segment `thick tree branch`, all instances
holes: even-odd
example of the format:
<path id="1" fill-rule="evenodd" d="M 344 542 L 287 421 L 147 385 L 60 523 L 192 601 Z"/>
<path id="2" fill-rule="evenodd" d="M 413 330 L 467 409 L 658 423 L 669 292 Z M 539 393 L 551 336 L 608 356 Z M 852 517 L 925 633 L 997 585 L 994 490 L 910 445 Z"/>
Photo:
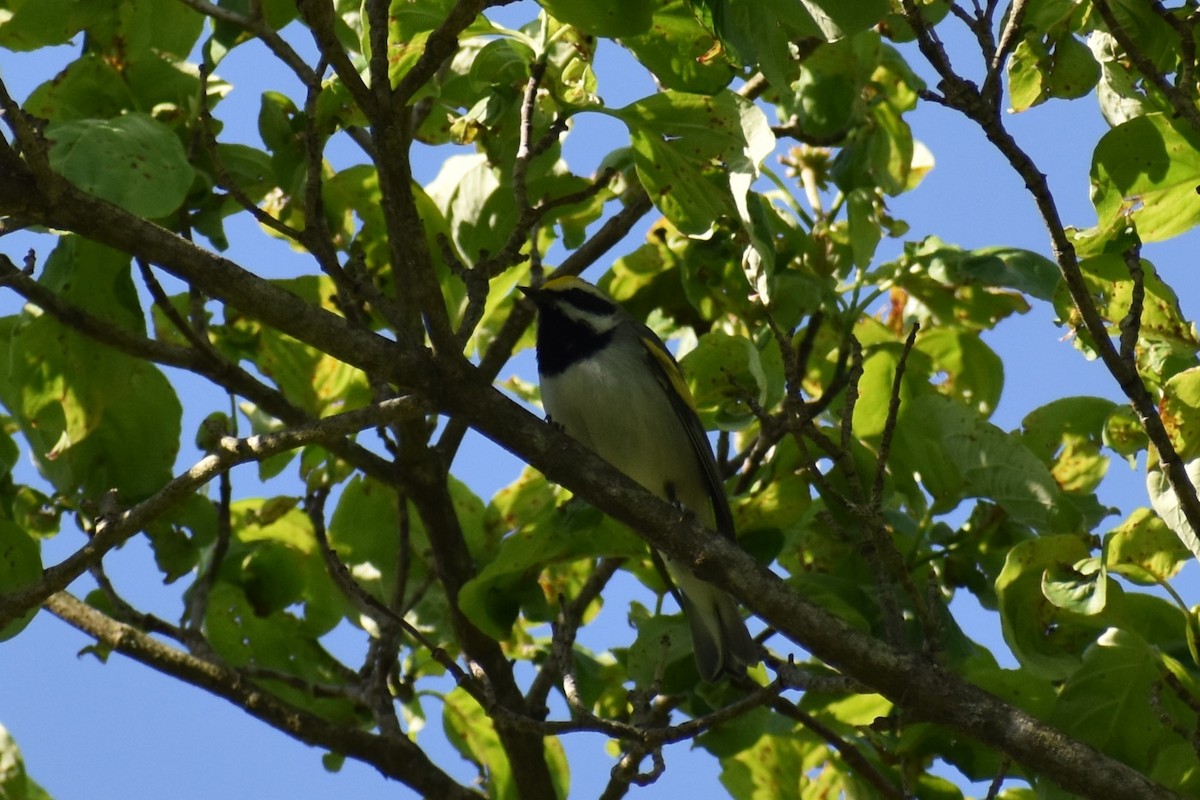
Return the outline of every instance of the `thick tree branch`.
<path id="1" fill-rule="evenodd" d="M 445 410 L 463 416 L 493 441 L 527 459 L 550 478 L 577 492 L 603 512 L 628 525 L 656 549 L 691 567 L 699 576 L 728 591 L 770 625 L 846 675 L 883 694 L 917 719 L 937 722 L 1007 754 L 1030 771 L 1041 774 L 1069 791 L 1097 798 L 1121 797 L 1130 800 L 1164 800 L 1179 797 L 1141 774 L 972 685 L 925 656 L 903 652 L 853 628 L 804 598 L 738 548 L 657 498 L 584 447 L 550 425 L 541 422 L 491 388 L 466 384 Z"/>

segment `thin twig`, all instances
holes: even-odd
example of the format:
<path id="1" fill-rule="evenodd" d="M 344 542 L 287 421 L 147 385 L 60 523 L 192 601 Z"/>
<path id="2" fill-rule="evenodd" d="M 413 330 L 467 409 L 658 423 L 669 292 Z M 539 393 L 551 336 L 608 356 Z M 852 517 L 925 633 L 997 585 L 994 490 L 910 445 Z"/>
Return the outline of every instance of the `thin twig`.
<path id="1" fill-rule="evenodd" d="M 274 231 L 283 237 L 299 243 L 303 243 L 304 233 L 269 213 L 252 200 L 233 178 L 222 158 L 213 129 L 213 118 L 209 109 L 205 87 L 208 77 L 208 64 L 201 64 L 201 87 L 199 100 L 200 106 L 199 111 L 200 125 L 197 134 L 201 144 L 216 173 L 214 177 L 216 185 L 224 190 L 248 213 L 262 226 Z"/>
<path id="2" fill-rule="evenodd" d="M 184 4 L 213 19 L 228 23 L 243 30 L 259 40 L 305 84 L 319 82 L 320 78 L 285 40 L 261 18 L 245 16 L 229 8 L 216 5 L 205 0 L 179 0 Z"/>
<path id="3" fill-rule="evenodd" d="M 337 36 L 334 4 L 328 0 L 297 0 L 297 7 L 310 30 L 323 59 L 331 66 L 365 115 L 373 120 L 378 118 L 380 109 L 371 90 L 367 87 Z"/>
<path id="4" fill-rule="evenodd" d="M 49 161 L 49 149 L 48 144 L 33 118 L 25 112 L 11 96 L 4 81 L 0 79 L 0 111 L 12 132 L 24 158 L 23 162 L 33 174 L 41 190 L 53 191 L 55 183 Z"/>
<path id="5" fill-rule="evenodd" d="M 852 744 L 844 739 L 831 728 L 783 697 L 776 697 L 771 702 L 772 709 L 781 714 L 795 720 L 810 730 L 832 747 L 852 771 L 870 783 L 882 797 L 892 800 L 905 800 L 906 794 L 883 774 Z"/>
<path id="6" fill-rule="evenodd" d="M 600 559 L 577 594 L 565 609 L 560 608 L 558 625 L 563 629 L 562 636 L 569 631 L 573 640 L 574 629 L 592 602 L 596 600 L 620 567 L 624 564 L 625 558 L 608 557 Z M 559 659 L 549 658 L 542 666 L 526 693 L 526 699 L 532 713 L 537 714 L 541 709 L 545 709 L 550 689 L 561 675 Z"/>
<path id="7" fill-rule="evenodd" d="M 184 615 L 184 625 L 190 636 L 189 641 L 195 643 L 205 641 L 202 632 L 207 614 L 209 597 L 219 577 L 221 568 L 233 537 L 231 508 L 232 504 L 232 484 L 227 470 L 218 475 L 217 529 L 215 542 L 208 554 L 207 563 L 203 563 L 188 595 Z"/>
<path id="8" fill-rule="evenodd" d="M 362 612 L 384 627 L 393 627 L 402 631 L 430 653 L 432 657 L 454 677 L 458 685 L 465 689 L 479 702 L 486 703 L 486 691 L 482 682 L 462 668 L 444 649 L 427 638 L 421 631 L 378 600 L 358 583 L 330 544 L 323 524 L 314 524 L 314 533 L 327 567 L 328 573 L 348 600 Z M 312 499 L 328 489 L 321 489 L 311 493 L 309 502 L 321 507 L 323 500 Z"/>
<path id="9" fill-rule="evenodd" d="M 985 800 L 995 800 L 997 799 L 1007 777 L 1007 773 L 1012 763 L 1010 758 L 1005 757 L 1002 761 L 998 770 L 989 787 Z"/>
<path id="10" fill-rule="evenodd" d="M 36 582 L 0 596 L 0 628 L 42 603 L 54 593 L 62 590 L 111 550 L 133 536 L 151 522 L 218 475 L 238 464 L 261 460 L 274 454 L 316 443 L 324 443 L 375 425 L 380 419 L 424 414 L 423 402 L 411 397 L 403 397 L 354 411 L 328 417 L 314 423 L 273 433 L 242 438 L 222 437 L 213 451 L 146 500 L 98 524 L 94 535 L 85 545 L 57 564 L 46 569 Z"/>
<path id="11" fill-rule="evenodd" d="M 177 331 L 198 350 L 202 351 L 215 356 L 216 352 L 211 343 L 206 337 L 201 336 L 195 328 L 185 320 L 180 312 L 172 303 L 154 274 L 150 265 L 144 260 L 136 257 L 135 262 L 154 303 Z"/>

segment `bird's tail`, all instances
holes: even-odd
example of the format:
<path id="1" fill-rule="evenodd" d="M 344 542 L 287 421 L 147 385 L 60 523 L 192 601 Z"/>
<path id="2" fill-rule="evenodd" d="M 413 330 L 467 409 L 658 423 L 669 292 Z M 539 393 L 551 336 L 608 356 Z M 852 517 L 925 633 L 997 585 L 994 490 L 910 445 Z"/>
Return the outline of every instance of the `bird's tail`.
<path id="1" fill-rule="evenodd" d="M 714 682 L 725 676 L 743 675 L 747 667 L 760 662 L 759 648 L 750 635 L 735 601 L 723 591 L 697 578 L 691 572 L 668 562 L 667 566 L 680 591 L 684 613 L 689 622 L 698 671 L 705 681 Z"/>

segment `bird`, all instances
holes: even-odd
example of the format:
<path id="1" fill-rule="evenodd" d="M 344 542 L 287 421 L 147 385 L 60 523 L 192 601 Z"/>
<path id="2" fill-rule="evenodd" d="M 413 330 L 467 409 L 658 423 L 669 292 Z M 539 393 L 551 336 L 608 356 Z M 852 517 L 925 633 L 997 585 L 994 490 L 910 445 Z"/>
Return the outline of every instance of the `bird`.
<path id="1" fill-rule="evenodd" d="M 733 519 L 711 446 L 677 362 L 660 338 L 601 290 L 582 279 L 570 276 L 553 278 L 538 287 L 518 287 L 537 307 L 536 354 L 543 407 L 549 420 L 654 494 L 693 513 L 698 519 L 732 541 L 736 541 Z M 662 555 L 663 564 L 676 587 L 690 630 L 698 674 L 708 683 L 745 674 L 746 667 L 759 663 L 759 651 L 732 596 L 697 577 L 689 568 Z"/>

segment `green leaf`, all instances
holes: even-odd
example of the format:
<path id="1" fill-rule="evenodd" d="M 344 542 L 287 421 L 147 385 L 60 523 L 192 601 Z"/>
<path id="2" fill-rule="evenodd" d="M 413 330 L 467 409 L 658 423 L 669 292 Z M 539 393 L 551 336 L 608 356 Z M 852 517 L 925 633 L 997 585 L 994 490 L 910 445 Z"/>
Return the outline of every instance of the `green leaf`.
<path id="1" fill-rule="evenodd" d="M 1016 521 L 1044 532 L 1071 530 L 1080 525 L 1080 513 L 1063 499 L 1061 491 L 1047 468 L 1016 435 L 1007 433 L 983 419 L 976 412 L 937 394 L 918 397 L 903 407 L 893 446 L 893 459 L 900 459 L 897 468 L 906 467 L 919 476 L 938 502 L 935 508 L 953 507 L 961 497 L 983 497 L 998 504 Z"/>
<path id="2" fill-rule="evenodd" d="M 115 488 L 126 503 L 145 498 L 169 481 L 179 445 L 181 406 L 169 382 L 152 364 L 118 353 L 64 326 L 47 314 L 28 310 L 19 317 L 6 318 L 0 326 L 0 352 L 7 352 L 8 369 L 0 372 L 0 401 L 14 414 L 30 444 L 39 470 L 65 495 L 81 491 L 93 499 Z M 129 272 L 129 257 L 74 236 L 63 236 L 48 260 L 41 281 L 64 297 L 116 325 L 140 333 L 145 330 L 140 305 Z"/>
<path id="3" fill-rule="evenodd" d="M 1152 444 L 1147 461 L 1147 489 L 1151 504 L 1157 514 L 1196 558 L 1200 560 L 1200 537 L 1187 520 L 1177 495 L 1165 473 L 1156 448 Z M 1185 462 L 1185 469 L 1193 487 L 1200 486 L 1200 458 L 1193 458 Z"/>
<path id="4" fill-rule="evenodd" d="M 781 97 L 781 107 L 794 114 L 796 122 L 807 135 L 817 139 L 834 141 L 843 136 L 869 112 L 862 98 L 862 93 L 879 61 L 881 46 L 879 37 L 874 34 L 857 36 L 817 47 L 814 52 L 800 63 L 798 76 L 792 85 L 794 95 Z"/>
<path id="5" fill-rule="evenodd" d="M 502 800 L 515 800 L 519 797 L 513 776 L 510 762 L 490 719 L 475 700 L 463 689 L 455 688 L 443 697 L 443 729 L 447 738 L 463 758 L 475 764 L 486 787 L 488 796 Z"/>
<path id="6" fill-rule="evenodd" d="M 1004 638 L 1023 667 L 1040 679 L 1061 680 L 1076 670 L 1082 662 L 1082 653 L 1108 625 L 1107 614 L 1088 616 L 1073 613 L 1054 604 L 1043 592 L 1044 574 L 1052 568 L 1068 568 L 1090 556 L 1086 542 L 1078 536 L 1056 535 L 1021 542 L 1009 551 L 1004 568 L 995 583 Z M 1110 594 L 1117 586 L 1108 587 Z"/>
<path id="7" fill-rule="evenodd" d="M 1070 566 L 1056 564 L 1047 568 L 1042 576 L 1042 594 L 1052 603 L 1059 608 L 1086 616 L 1092 616 L 1104 611 L 1107 601 L 1107 575 L 1102 561 L 1095 557 L 1090 557 Z"/>
<path id="8" fill-rule="evenodd" d="M 696 346 L 683 357 L 680 364 L 702 421 L 727 429 L 741 427 L 751 422 L 754 418 L 746 399 L 752 400 L 760 405 L 766 402 L 767 380 L 758 351 L 749 339 L 720 332 L 701 335 Z"/>
<path id="9" fill-rule="evenodd" d="M 867 138 L 865 153 L 869 172 L 881 190 L 890 195 L 898 195 L 910 189 L 909 174 L 914 160 L 914 145 L 911 130 L 898 111 L 889 104 L 877 104 L 872 109 L 874 125 Z"/>
<path id="10" fill-rule="evenodd" d="M 881 272 L 893 274 L 896 285 L 924 305 L 914 310 L 925 325 L 926 318 L 936 325 L 982 330 L 993 328 L 1002 320 L 1015 313 L 1026 313 L 1030 307 L 1026 294 L 1049 299 L 1058 280 L 1058 268 L 1046 259 L 1029 251 L 1000 247 L 965 250 L 930 236 L 918 243 L 907 243 L 902 259 L 883 266 Z"/>
<path id="11" fill-rule="evenodd" d="M 205 630 L 208 640 L 221 658 L 235 666 L 255 666 L 281 672 L 313 684 L 339 686 L 346 684 L 347 671 L 321 646 L 316 637 L 320 633 L 307 623 L 286 612 L 279 611 L 259 616 L 240 587 L 219 579 L 211 589 L 205 617 Z M 335 723 L 356 726 L 364 724 L 367 717 L 358 705 L 342 696 L 319 696 L 286 682 L 263 679 L 264 684 L 283 699 Z"/>
<path id="12" fill-rule="evenodd" d="M 1048 721 L 1067 734 L 1094 746 L 1139 771 L 1148 771 L 1160 748 L 1176 740 L 1174 731 L 1164 725 L 1160 715 L 1165 714 L 1184 730 L 1195 726 L 1196 716 L 1175 693 L 1165 690 L 1154 695 L 1154 687 L 1160 684 L 1166 671 L 1154 649 L 1136 634 L 1111 628 L 1085 653 L 1081 668 L 1066 681 Z"/>
<path id="13" fill-rule="evenodd" d="M 1132 468 L 1136 468 L 1136 455 L 1148 447 L 1149 439 L 1136 413 L 1129 406 L 1115 406 L 1105 423 L 1103 433 L 1103 444 L 1126 458 Z"/>
<path id="14" fill-rule="evenodd" d="M 1200 134 L 1184 127 L 1176 127 L 1165 114 L 1149 114 L 1120 124 L 1104 135 L 1096 146 L 1091 167 L 1092 199 L 1102 229 L 1124 215 L 1130 216 L 1142 241 L 1161 241 L 1181 234 L 1200 222 L 1200 195 L 1195 191 L 1200 182 Z"/>
<path id="15" fill-rule="evenodd" d="M 1052 96 L 1067 99 L 1075 99 L 1086 96 L 1096 85 L 1100 77 L 1100 66 L 1087 45 L 1069 33 L 1065 33 L 1056 40 L 1047 88 Z"/>
<path id="16" fill-rule="evenodd" d="M 1180 457 L 1186 461 L 1191 461 L 1200 457 L 1200 367 L 1195 367 L 1172 376 L 1163 387 L 1163 396 L 1160 406 L 1160 417 L 1173 446 Z"/>
<path id="17" fill-rule="evenodd" d="M 933 372 L 945 375 L 945 380 L 938 384 L 939 391 L 976 410 L 984 417 L 990 416 L 999 401 L 1004 381 L 1003 363 L 997 354 L 974 332 L 951 328 L 939 328 L 923 332 L 917 339 L 915 347 L 931 358 Z"/>
<path id="18" fill-rule="evenodd" d="M 0 47 L 14 51 L 30 51 L 49 46 L 66 44 L 103 10 L 103 4 L 83 2 L 76 0 L 11 0 L 6 3 L 0 23 Z"/>
<path id="19" fill-rule="evenodd" d="M 359 583 L 382 601 L 388 601 L 396 590 L 399 546 L 400 516 L 395 488 L 356 474 L 345 485 L 328 526 L 328 538 L 331 546 Z M 417 515 L 413 514 L 406 520 L 414 529 L 409 532 L 416 544 L 427 541 Z M 414 558 L 412 568 L 416 570 L 417 579 L 424 575 L 424 561 Z"/>
<path id="20" fill-rule="evenodd" d="M 476 254 L 499 252 L 507 241 L 509 231 L 517 224 L 517 212 L 511 186 L 502 182 L 500 171 L 492 165 L 484 153 L 470 155 L 452 156 L 443 161 L 441 169 L 434 181 L 426 187 L 426 192 L 449 225 L 452 239 L 458 251 L 469 259 Z"/>
<path id="21" fill-rule="evenodd" d="M 5 594 L 24 588 L 40 579 L 42 575 L 41 549 L 38 541 L 23 529 L 11 521 L 0 519 L 0 594 Z M 16 636 L 32 621 L 38 610 L 36 606 L 23 616 L 0 629 L 0 642 Z M 3 769 L 0 769 L 0 790 L 4 786 Z M 5 762 L 0 753 L 0 767 Z"/>
<path id="22" fill-rule="evenodd" d="M 1010 97 L 1013 111 L 1018 112 L 1024 111 L 1045 101 L 1047 95 L 1046 82 L 1050 59 L 1050 55 L 1038 31 L 1030 31 L 1015 47 L 1007 65 Z"/>
<path id="23" fill-rule="evenodd" d="M 272 328 L 262 327 L 258 333 L 252 358 L 257 368 L 283 391 L 290 401 L 318 417 L 363 407 L 371 402 L 372 396 L 367 376 L 362 371 Z M 333 283 L 327 276 L 309 276 L 301 278 L 279 281 L 275 283 L 312 303 L 329 308 L 335 307 Z"/>
<path id="24" fill-rule="evenodd" d="M 641 687 L 649 687 L 662 671 L 664 689 L 668 691 L 687 691 L 696 685 L 698 676 L 695 666 L 692 643 L 688 622 L 682 614 L 651 614 L 636 603 L 630 613 L 630 621 L 636 626 L 637 634 L 624 659 L 626 679 Z"/>
<path id="25" fill-rule="evenodd" d="M 806 776 L 806 757 L 813 748 L 794 734 L 764 733 L 752 746 L 721 760 L 722 771 L 720 777 L 721 782 L 730 795 L 741 800 L 801 800 L 803 789 L 809 782 Z"/>
<path id="26" fill-rule="evenodd" d="M 650 28 L 642 34 L 622 36 L 621 42 L 655 77 L 664 88 L 701 94 L 715 94 L 728 85 L 736 72 L 727 59 L 716 57 L 711 52 L 714 45 L 712 36 L 697 20 L 687 0 L 669 0 L 656 8 L 650 3 L 645 6 L 654 8 Z"/>
<path id="27" fill-rule="evenodd" d="M 195 173 L 179 140 L 171 130 L 145 114 L 133 113 L 114 119 L 93 119 L 54 123 L 47 127 L 46 135 L 51 144 L 50 161 L 52 167 L 81 189 L 114 203 L 136 215 L 152 218 L 167 216 L 179 208 L 191 186 Z"/>
<path id="28" fill-rule="evenodd" d="M 1185 464 L 1186 471 L 1194 487 L 1200 482 L 1200 436 L 1196 435 L 1196 423 L 1200 418 L 1200 368 L 1194 368 L 1175 375 L 1166 383 L 1160 409 L 1163 424 L 1178 454 Z M 1162 519 L 1196 557 L 1200 559 L 1200 537 L 1187 521 L 1176 493 L 1171 487 L 1156 448 L 1151 444 L 1147 461 L 1147 488 L 1152 506 Z"/>
<path id="29" fill-rule="evenodd" d="M 1170 23 L 1152 8 L 1137 0 L 1114 0 L 1111 5 L 1112 13 L 1123 32 L 1127 35 L 1138 50 L 1151 60 L 1157 70 L 1163 73 L 1174 72 L 1179 54 L 1179 39 Z"/>
<path id="30" fill-rule="evenodd" d="M 136 107 L 136 101 L 128 85 L 113 64 L 96 53 L 84 53 L 52 80 L 41 84 L 31 94 L 23 106 L 29 113 L 52 122 L 113 117 Z"/>
<path id="31" fill-rule="evenodd" d="M 514 531 L 502 541 L 494 558 L 471 580 L 462 587 L 459 596 L 459 605 L 464 614 L 480 629 L 499 640 L 508 639 L 523 602 L 544 603 L 538 581 L 539 574 L 545 566 L 587 558 L 607 556 L 642 557 L 647 553 L 645 544 L 625 528 L 605 517 L 597 518 L 591 514 L 576 515 L 557 513 L 539 517 L 535 523 Z"/>
<path id="32" fill-rule="evenodd" d="M 315 638 L 328 632 L 343 618 L 347 608 L 346 600 L 329 575 L 318 547 L 310 518 L 296 507 L 297 499 L 289 497 L 277 497 L 266 500 L 256 499 L 237 501 L 231 507 L 231 521 L 234 536 L 220 570 L 221 580 L 238 587 L 242 600 L 253 610 L 256 620 L 276 616 L 287 617 L 284 625 L 294 629 L 295 634 Z M 297 606 L 303 606 L 303 620 L 291 613 Z"/>
<path id="33" fill-rule="evenodd" d="M 1099 451 L 1103 440 L 1103 427 L 1117 404 L 1104 398 L 1088 397 L 1069 397 L 1058 399 L 1029 413 L 1022 421 L 1022 438 L 1033 452 L 1047 465 L 1059 486 L 1069 492 L 1089 492 L 1094 490 L 1106 474 L 1109 460 Z"/>
<path id="34" fill-rule="evenodd" d="M 1104 537 L 1104 563 L 1107 568 L 1136 583 L 1147 585 L 1162 583 L 1174 577 L 1191 558 L 1191 554 L 1180 540 L 1161 519 L 1148 509 L 1140 508 L 1131 513 L 1128 518 Z"/>
<path id="35" fill-rule="evenodd" d="M 846 3 L 839 0 L 799 0 L 799 2 L 782 3 L 776 2 L 770 3 L 781 10 L 787 7 L 787 13 L 805 13 L 810 16 L 820 32 L 827 41 L 835 41 L 866 30 L 876 24 L 891 8 L 885 0 L 862 0 L 852 3 Z"/>
<path id="36" fill-rule="evenodd" d="M 591 0 L 582 3 L 575 0 L 539 0 L 539 4 L 556 19 L 598 37 L 615 38 L 644 34 L 650 27 L 654 5 L 640 0 Z"/>
<path id="37" fill-rule="evenodd" d="M 88 48 L 94 51 L 101 51 L 121 64 L 156 53 L 168 53 L 180 58 L 188 57 L 202 32 L 206 17 L 187 5 L 169 0 L 123 0 L 115 5 L 103 2 L 89 3 L 94 9 L 93 24 L 88 26 Z"/>
<path id="38" fill-rule="evenodd" d="M 746 196 L 751 180 L 757 175 L 758 165 L 774 149 L 775 139 L 765 115 L 755 104 L 726 89 L 714 96 L 669 91 L 657 93 L 611 113 L 628 124 L 639 178 L 658 208 L 683 234 L 705 235 L 721 217 L 736 215 L 747 220 Z"/>
<path id="39" fill-rule="evenodd" d="M 868 267 L 873 259 L 876 249 L 883 236 L 883 231 L 876 218 L 876 198 L 868 189 L 853 189 L 847 196 L 847 223 L 855 266 L 862 268 Z"/>
<path id="40" fill-rule="evenodd" d="M 494 90 L 501 85 L 523 85 L 528 78 L 530 66 L 536 59 L 534 52 L 527 44 L 513 39 L 501 38 L 492 40 L 482 47 L 472 60 L 468 76 L 472 86 L 481 93 Z"/>
<path id="41" fill-rule="evenodd" d="M 838 41 L 870 28 L 889 11 L 889 4 L 884 0 L 863 0 L 849 4 L 838 0 L 763 0 L 759 2 L 743 2 L 739 0 L 696 0 L 695 7 L 704 9 L 704 14 L 721 42 L 741 64 L 748 66 L 758 65 L 773 86 L 780 89 L 787 86 L 792 80 L 795 63 L 791 56 L 791 42 L 818 36 L 828 42 Z"/>
<path id="42" fill-rule="evenodd" d="M 217 533 L 217 517 L 216 508 L 212 500 L 194 493 L 147 526 L 146 533 L 154 552 L 156 564 L 164 576 L 164 583 L 170 583 L 189 573 L 198 565 L 202 551 L 215 541 Z"/>
<path id="43" fill-rule="evenodd" d="M 512 766 L 496 732 L 491 718 L 464 689 L 456 688 L 443 696 L 443 728 L 448 740 L 463 757 L 477 766 L 488 797 L 497 800 L 520 800 Z M 557 738 L 544 738 L 546 763 L 558 797 L 566 797 L 570 781 L 569 769 L 562 745 Z"/>
<path id="44" fill-rule="evenodd" d="M 1159 276 L 1153 264 L 1143 258 L 1143 285 L 1145 294 L 1139 330 L 1139 350 L 1146 351 L 1148 344 L 1161 344 L 1167 355 L 1175 354 L 1189 361 L 1200 346 L 1195 326 L 1182 313 L 1177 295 Z M 1129 312 L 1134 284 L 1123 256 L 1118 253 L 1103 253 L 1082 260 L 1079 266 L 1090 293 L 1111 335 L 1119 335 L 1121 324 Z M 1076 345 L 1087 352 L 1094 350 L 1091 335 L 1084 327 L 1063 283 L 1054 294 L 1054 304 L 1060 320 L 1066 321 L 1077 334 Z M 1149 353 L 1138 352 L 1140 371 L 1150 379 L 1166 377 L 1161 367 L 1147 369 Z"/>
<path id="45" fill-rule="evenodd" d="M 1056 264 L 1038 253 L 1013 247 L 995 246 L 966 251 L 964 258 L 956 265 L 962 280 L 981 283 L 986 286 L 1010 288 L 1042 300 L 1051 300 L 1060 281 L 1060 274 Z"/>

